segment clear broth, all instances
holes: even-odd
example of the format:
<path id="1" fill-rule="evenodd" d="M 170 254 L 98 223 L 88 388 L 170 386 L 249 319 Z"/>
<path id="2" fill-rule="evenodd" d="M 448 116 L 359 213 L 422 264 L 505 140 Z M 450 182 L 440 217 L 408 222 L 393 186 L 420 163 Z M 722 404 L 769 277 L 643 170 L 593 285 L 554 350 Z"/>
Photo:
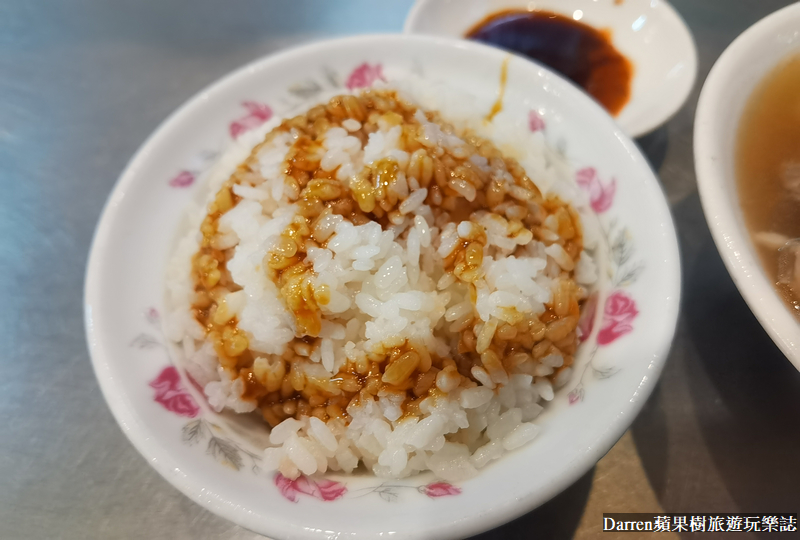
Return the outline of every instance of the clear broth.
<path id="1" fill-rule="evenodd" d="M 766 76 L 749 98 L 739 125 L 736 144 L 736 162 L 737 180 L 741 207 L 752 239 L 758 250 L 765 270 L 793 313 L 800 319 L 800 300 L 789 287 L 778 282 L 778 250 L 764 246 L 753 236 L 761 232 L 775 232 L 790 238 L 800 237 L 800 189 L 790 189 L 787 185 L 787 167 L 800 167 L 800 54 L 787 59 Z"/>

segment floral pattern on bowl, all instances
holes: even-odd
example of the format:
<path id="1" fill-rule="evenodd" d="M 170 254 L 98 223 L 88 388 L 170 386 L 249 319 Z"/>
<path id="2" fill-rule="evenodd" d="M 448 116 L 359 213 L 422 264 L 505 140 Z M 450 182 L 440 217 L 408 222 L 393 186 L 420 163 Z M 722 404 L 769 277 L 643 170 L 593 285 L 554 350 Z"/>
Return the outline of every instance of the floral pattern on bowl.
<path id="1" fill-rule="evenodd" d="M 622 289 L 617 289 L 606 298 L 600 319 L 601 327 L 594 340 L 595 345 L 569 394 L 569 405 L 575 404 L 585 399 L 584 376 L 588 373 L 595 373 L 599 379 L 605 379 L 617 372 L 616 368 L 597 369 L 593 364 L 598 348 L 612 343 L 633 330 L 633 321 L 638 314 L 635 300 Z M 224 431 L 221 427 L 204 420 L 196 420 L 183 427 L 183 441 L 193 446 L 199 440 L 208 439 L 207 453 L 222 463 L 237 470 L 242 468 L 242 453 L 253 463 L 250 471 L 260 474 L 258 454 L 241 447 L 236 441 L 213 435 L 215 431 Z M 192 418 L 200 413 L 193 397 L 181 387 L 179 372 L 173 365 L 165 368 L 149 385 L 156 389 L 155 400 L 171 412 Z M 274 483 L 286 499 L 296 502 L 298 494 L 308 495 L 320 500 L 331 501 L 341 498 L 347 491 L 345 481 L 301 477 L 294 481 L 277 474 Z M 607 212 L 613 205 L 618 185 L 614 177 L 604 183 L 595 167 L 583 167 L 575 173 L 575 184 L 586 193 L 591 208 L 599 216 Z M 243 132 L 258 127 L 271 117 L 272 111 L 268 105 L 250 100 L 242 104 L 251 113 L 230 123 L 229 132 L 232 139 L 238 138 Z M 354 68 L 345 78 L 345 89 L 352 90 L 370 87 L 377 81 L 386 82 L 381 63 L 371 64 L 364 62 Z M 440 491 L 443 496 L 460 493 L 461 489 L 446 483 L 440 482 L 419 486 L 381 484 L 376 488 L 384 499 L 396 498 L 393 490 L 411 487 L 429 496 Z M 613 269 L 614 275 L 632 256 L 634 249 L 628 232 L 624 230 L 610 249 L 611 253 L 617 255 Z M 289 86 L 288 91 L 306 100 L 314 100 L 323 90 L 325 81 L 307 80 Z M 593 293 L 584 310 L 581 329 L 585 340 L 593 333 L 599 293 Z M 528 112 L 528 129 L 532 132 L 546 131 L 546 123 L 536 110 Z M 625 287 L 633 283 L 642 267 L 638 265 L 635 271 L 614 285 Z M 329 85 L 335 86 L 340 77 L 330 67 L 324 70 Z M 155 339 L 145 334 L 141 334 L 131 344 L 137 345 L 157 343 Z M 152 325 L 159 318 L 156 308 L 148 308 L 146 318 Z M 168 183 L 172 187 L 187 187 L 175 180 L 187 172 L 182 171 Z M 609 231 L 601 224 L 604 242 L 609 245 Z M 218 155 L 224 149 L 220 148 L 204 154 Z M 370 490 L 374 488 L 363 488 L 359 491 Z"/>
<path id="2" fill-rule="evenodd" d="M 189 446 L 200 446 L 205 443 L 206 453 L 219 463 L 237 471 L 248 468 L 253 475 L 263 475 L 260 456 L 244 447 L 240 442 L 228 436 L 223 428 L 201 417 L 186 423 L 181 430 L 183 442 Z M 172 364 L 162 369 L 156 377 L 147 384 L 156 391 L 153 399 L 167 411 L 176 415 L 191 418 L 199 417 L 201 410 L 192 394 L 185 388 L 180 371 Z M 276 486 L 283 497 L 292 502 L 297 502 L 300 495 L 309 496 L 324 501 L 333 501 L 344 497 L 348 492 L 345 482 L 323 478 L 312 478 L 302 475 L 293 481 L 278 473 L 270 473 Z M 373 486 L 358 489 L 351 495 L 358 497 L 375 494 L 387 502 L 396 502 L 401 491 L 413 491 L 431 498 L 458 495 L 462 489 L 446 482 L 435 481 L 421 485 L 381 482 Z M 151 307 L 145 311 L 145 318 L 150 325 L 155 327 L 159 337 L 147 332 L 140 333 L 131 341 L 130 346 L 139 350 L 168 349 L 158 327 L 160 318 L 158 310 Z"/>
<path id="3" fill-rule="evenodd" d="M 396 538 L 467 536 L 503 522 L 547 500 L 590 468 L 625 429 L 648 394 L 663 363 L 675 323 L 679 285 L 676 244 L 669 214 L 655 178 L 638 150 L 594 104 L 561 79 L 526 62 L 511 60 L 504 106 L 518 118 L 519 125 L 546 138 L 576 165 L 576 182 L 595 211 L 602 232 L 600 241 L 609 261 L 604 287 L 589 299 L 581 325 L 584 340 L 571 383 L 560 391 L 539 421 L 544 431 L 538 440 L 492 464 L 477 477 L 456 487 L 426 475 L 387 483 L 368 475 L 326 475 L 290 480 L 259 468 L 260 455 L 212 413 L 198 388 L 170 363 L 169 345 L 160 333 L 161 271 L 171 238 L 163 232 L 177 229 L 182 209 L 198 190 L 198 181 L 228 143 L 271 118 L 284 115 L 331 92 L 362 87 L 409 72 L 467 85 L 487 110 L 496 97 L 497 77 L 504 53 L 475 44 L 405 36 L 354 38 L 312 45 L 258 62 L 225 79 L 185 106 L 146 143 L 122 178 L 99 225 L 87 275 L 87 331 L 96 373 L 109 405 L 131 441 L 170 482 L 208 508 L 240 524 L 273 537 L 324 538 L 329 530 L 359 539 L 394 530 Z M 126 287 L 114 287 L 118 279 L 125 279 Z M 468 57 L 470 71 L 459 68 Z M 515 466 L 525 462 L 524 473 Z M 124 230 L 125 242 L 117 242 Z"/>

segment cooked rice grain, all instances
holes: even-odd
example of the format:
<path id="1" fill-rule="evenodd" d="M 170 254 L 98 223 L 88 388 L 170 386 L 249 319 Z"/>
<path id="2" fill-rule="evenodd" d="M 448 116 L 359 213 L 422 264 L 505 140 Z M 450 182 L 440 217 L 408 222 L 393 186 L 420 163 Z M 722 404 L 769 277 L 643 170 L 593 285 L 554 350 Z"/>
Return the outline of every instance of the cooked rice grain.
<path id="1" fill-rule="evenodd" d="M 212 193 L 198 229 L 181 242 L 168 273 L 171 337 L 183 343 L 187 370 L 203 387 L 212 408 L 259 413 L 272 428 L 263 464 L 289 477 L 332 470 L 351 472 L 361 463 L 379 476 L 398 478 L 428 469 L 447 481 L 461 481 L 504 453 L 532 441 L 540 429 L 531 423 L 568 377 L 578 343 L 576 329 L 581 305 L 598 274 L 583 244 L 583 229 L 577 212 L 550 187 L 570 182 L 563 162 L 540 142 L 525 153 L 527 168 L 472 131 L 458 129 L 389 90 L 368 90 L 359 95 L 338 96 L 276 126 L 244 157 L 241 146 L 222 158 L 234 172 L 209 182 Z"/>

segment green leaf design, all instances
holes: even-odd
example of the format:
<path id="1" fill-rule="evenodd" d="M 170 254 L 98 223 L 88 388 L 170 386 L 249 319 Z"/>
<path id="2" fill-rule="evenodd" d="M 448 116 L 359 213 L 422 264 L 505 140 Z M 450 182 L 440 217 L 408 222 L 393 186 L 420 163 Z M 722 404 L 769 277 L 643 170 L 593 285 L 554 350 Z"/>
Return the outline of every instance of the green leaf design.
<path id="1" fill-rule="evenodd" d="M 611 250 L 612 248 L 612 256 L 615 262 L 618 266 L 622 266 L 630 260 L 634 253 L 634 249 L 630 241 L 630 235 L 627 229 L 622 229 L 616 236 L 612 243 Z"/>
<path id="2" fill-rule="evenodd" d="M 162 346 L 160 342 L 157 339 L 150 335 L 145 333 L 141 333 L 132 340 L 129 346 L 135 347 L 139 349 L 150 349 L 160 347 Z"/>
<path id="3" fill-rule="evenodd" d="M 183 442 L 191 446 L 197 443 L 204 438 L 205 430 L 202 420 L 196 420 L 188 423 L 182 430 L 182 438 Z"/>
<path id="4" fill-rule="evenodd" d="M 308 80 L 292 85 L 288 90 L 290 93 L 302 99 L 308 99 L 313 97 L 322 91 L 320 84 L 312 80 Z"/>
<path id="5" fill-rule="evenodd" d="M 595 368 L 593 365 L 592 368 L 596 375 L 600 379 L 605 379 L 609 378 L 614 375 L 620 371 L 620 369 L 615 367 L 607 368 Z"/>
<path id="6" fill-rule="evenodd" d="M 398 495 L 393 488 L 389 487 L 379 488 L 375 490 L 382 499 L 388 502 L 396 502 L 398 498 Z"/>
<path id="7" fill-rule="evenodd" d="M 325 76 L 329 84 L 334 88 L 340 88 L 342 85 L 339 78 L 338 74 L 330 68 L 325 67 Z"/>
<path id="8" fill-rule="evenodd" d="M 626 286 L 631 284 L 636 281 L 643 268 L 640 264 L 626 270 L 620 277 L 618 282 L 618 286 Z"/>
<path id="9" fill-rule="evenodd" d="M 220 438 L 212 436 L 209 441 L 207 449 L 207 453 L 211 455 L 220 462 L 233 468 L 238 471 L 242 466 L 242 460 L 238 448 L 230 442 Z"/>

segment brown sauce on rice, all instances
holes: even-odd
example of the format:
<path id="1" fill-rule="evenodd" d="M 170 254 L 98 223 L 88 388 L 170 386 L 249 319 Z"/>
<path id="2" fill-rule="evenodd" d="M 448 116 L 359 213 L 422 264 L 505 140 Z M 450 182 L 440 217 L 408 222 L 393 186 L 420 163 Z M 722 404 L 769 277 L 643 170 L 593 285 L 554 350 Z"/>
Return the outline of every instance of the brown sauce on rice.
<path id="1" fill-rule="evenodd" d="M 504 381 L 515 367 L 557 353 L 565 360 L 548 378 L 553 380 L 571 364 L 578 345 L 577 326 L 584 294 L 568 272 L 561 273 L 551 302 L 539 317 L 509 310 L 506 323 L 493 318 L 485 323 L 475 314 L 461 323 L 458 341 L 446 358 L 430 353 L 424 346 L 399 337 L 355 361 L 348 361 L 331 379 L 309 378 L 302 368 L 321 341 L 319 337 L 324 316 L 320 308 L 331 302 L 331 292 L 325 287 L 314 288 L 311 279 L 315 269 L 305 258 L 310 247 L 325 247 L 328 239 L 314 236 L 316 222 L 333 213 L 356 225 L 374 220 L 383 230 L 402 219 L 405 199 L 392 190 L 400 172 L 397 162 L 385 158 L 363 168 L 348 185 L 320 167 L 322 136 L 350 118 L 360 123 L 360 128 L 349 132 L 363 142 L 381 125 L 402 126 L 401 148 L 410 155 L 405 174 L 427 190 L 425 201 L 438 221 L 468 223 L 457 245 L 444 259 L 444 270 L 467 289 L 474 305 L 477 296 L 474 282 L 480 278 L 487 231 L 469 215 L 485 211 L 514 238 L 535 239 L 547 245 L 558 243 L 575 263 L 583 248 L 581 223 L 575 210 L 555 197 L 544 197 L 516 160 L 505 157 L 491 142 L 467 133 L 467 151 L 425 146 L 416 107 L 406 104 L 392 92 L 367 90 L 359 96 L 338 96 L 306 113 L 287 120 L 269 134 L 220 189 L 201 226 L 202 244 L 192 261 L 192 277 L 195 291 L 194 316 L 204 329 L 226 372 L 242 381 L 243 399 L 257 402 L 264 419 L 273 427 L 288 417 L 315 416 L 324 421 L 334 417 L 348 422 L 347 405 L 387 392 L 401 397 L 404 415 L 418 415 L 421 400 L 460 387 L 473 387 L 489 378 Z M 218 219 L 241 201 L 232 191 L 233 184 L 249 185 L 259 172 L 256 159 L 260 149 L 281 132 L 296 136 L 283 165 L 285 192 L 299 210 L 263 262 L 261 270 L 277 285 L 282 300 L 295 319 L 296 336 L 279 356 L 250 351 L 248 339 L 224 302 L 225 294 L 239 290 L 225 267 L 233 252 L 220 238 Z M 513 179 L 511 187 L 494 180 L 469 158 L 476 154 L 507 171 Z M 426 118 L 439 124 L 446 133 L 454 130 L 429 111 Z"/>

